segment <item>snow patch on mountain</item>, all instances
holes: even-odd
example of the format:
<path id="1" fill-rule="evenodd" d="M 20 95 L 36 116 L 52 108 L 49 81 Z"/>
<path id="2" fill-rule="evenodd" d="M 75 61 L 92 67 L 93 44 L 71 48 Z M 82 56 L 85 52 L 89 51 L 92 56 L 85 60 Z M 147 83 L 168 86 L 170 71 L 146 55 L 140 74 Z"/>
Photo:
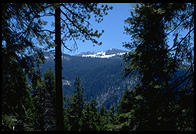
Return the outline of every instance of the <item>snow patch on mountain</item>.
<path id="1" fill-rule="evenodd" d="M 109 58 L 117 56 L 120 56 L 126 53 L 126 51 L 115 49 L 110 49 L 106 51 L 92 52 L 86 52 L 85 54 L 85 52 L 78 55 L 76 56 L 86 57 L 101 58 Z"/>
<path id="2" fill-rule="evenodd" d="M 119 57 L 126 53 L 128 51 L 125 51 L 117 49 L 112 49 L 111 47 L 111 49 L 104 51 L 92 52 L 90 51 L 81 53 L 77 55 L 74 56 L 86 57 L 99 58 L 106 58 Z M 55 53 L 51 53 L 47 52 L 44 54 L 45 59 L 48 60 L 54 60 L 55 56 Z M 64 54 L 62 54 L 62 60 L 70 61 L 70 55 Z"/>

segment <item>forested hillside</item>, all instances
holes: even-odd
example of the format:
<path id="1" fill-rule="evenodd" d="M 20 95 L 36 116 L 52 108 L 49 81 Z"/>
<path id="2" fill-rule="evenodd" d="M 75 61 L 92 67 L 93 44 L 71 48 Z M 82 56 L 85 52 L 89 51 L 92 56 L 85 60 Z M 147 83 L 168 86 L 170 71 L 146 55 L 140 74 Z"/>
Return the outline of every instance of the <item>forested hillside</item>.
<path id="1" fill-rule="evenodd" d="M 85 92 L 85 99 L 88 101 L 94 97 L 97 102 L 99 107 L 104 106 L 108 108 L 110 108 L 112 104 L 117 105 L 125 89 L 135 86 L 137 81 L 137 76 L 134 75 L 128 79 L 128 78 L 123 77 L 123 61 L 122 57 L 119 56 L 107 58 L 99 58 L 85 57 L 77 56 L 63 55 L 62 58 L 62 63 L 63 71 L 62 69 L 63 81 L 63 86 L 64 96 L 67 97 L 72 93 L 73 93 L 74 85 L 74 81 L 77 76 L 79 76 L 85 88 L 84 90 Z M 44 71 L 49 69 L 50 68 L 54 70 L 54 61 L 53 57 L 54 53 L 50 52 L 52 53 L 45 53 L 45 57 L 47 58 L 45 63 L 42 66 L 41 64 L 40 68 L 43 75 Z"/>

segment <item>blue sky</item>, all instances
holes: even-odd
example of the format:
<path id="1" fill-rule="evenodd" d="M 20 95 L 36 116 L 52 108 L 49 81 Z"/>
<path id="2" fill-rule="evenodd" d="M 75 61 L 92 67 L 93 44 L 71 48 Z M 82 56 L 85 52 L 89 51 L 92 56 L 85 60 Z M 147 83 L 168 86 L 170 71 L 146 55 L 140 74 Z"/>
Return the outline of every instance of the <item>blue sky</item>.
<path id="1" fill-rule="evenodd" d="M 77 49 L 72 49 L 75 51 L 70 52 L 70 51 L 62 47 L 62 49 L 63 53 L 67 54 L 72 55 L 78 54 L 82 52 L 93 51 L 102 51 L 107 50 L 111 48 L 114 48 L 123 50 L 127 50 L 127 49 L 123 47 L 123 42 L 127 42 L 132 40 L 131 39 L 130 35 L 128 35 L 124 34 L 124 28 L 125 24 L 124 20 L 130 17 L 130 12 L 133 11 L 133 7 L 137 4 L 135 3 L 105 3 L 108 4 L 106 5 L 113 6 L 113 9 L 108 12 L 108 15 L 104 16 L 103 21 L 100 23 L 96 23 L 93 18 L 90 20 L 91 26 L 92 27 L 96 30 L 102 31 L 103 29 L 104 31 L 104 32 L 100 38 L 97 40 L 102 42 L 102 46 L 94 45 L 91 41 L 87 41 L 83 42 L 79 40 L 75 40 L 77 41 Z M 54 30 L 54 25 L 52 28 L 51 26 L 51 22 L 54 22 L 54 17 L 46 17 L 45 19 L 48 21 L 47 28 L 51 29 L 49 30 Z M 67 46 L 70 48 L 74 48 L 73 43 L 73 42 L 66 41 L 65 43 L 69 45 Z M 172 43 L 173 44 L 172 38 L 172 34 L 170 34 L 168 42 L 168 43 L 170 47 Z M 184 31 L 179 32 L 183 35 L 185 35 L 186 32 Z"/>
<path id="2" fill-rule="evenodd" d="M 125 50 L 127 49 L 122 46 L 122 42 L 130 40 L 130 36 L 123 34 L 124 30 L 124 24 L 125 26 L 124 20 L 128 18 L 130 15 L 130 11 L 133 7 L 136 4 L 132 3 L 106 3 L 110 6 L 113 6 L 113 9 L 109 11 L 108 15 L 104 16 L 103 21 L 100 23 L 96 23 L 92 20 L 90 21 L 92 25 L 93 28 L 99 30 L 100 32 L 103 28 L 104 32 L 100 38 L 97 40 L 102 41 L 103 44 L 101 46 L 95 45 L 93 46 L 92 42 L 88 41 L 83 42 L 77 39 L 78 49 L 72 52 L 70 52 L 67 50 L 63 48 L 63 53 L 74 55 L 82 52 L 93 51 L 100 51 L 107 50 L 111 48 L 115 48 L 123 50 Z M 65 44 L 69 44 L 68 40 Z"/>

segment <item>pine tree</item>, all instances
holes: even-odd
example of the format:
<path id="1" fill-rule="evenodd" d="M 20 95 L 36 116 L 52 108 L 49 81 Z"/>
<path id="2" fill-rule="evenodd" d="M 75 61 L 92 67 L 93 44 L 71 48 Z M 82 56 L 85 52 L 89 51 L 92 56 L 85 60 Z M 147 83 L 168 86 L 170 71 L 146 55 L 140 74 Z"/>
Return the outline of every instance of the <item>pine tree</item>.
<path id="1" fill-rule="evenodd" d="M 93 98 L 88 104 L 87 102 L 84 110 L 83 108 L 82 115 L 82 126 L 81 131 L 99 131 L 100 129 L 100 116 L 98 111 L 96 107 L 97 104 L 95 100 Z"/>
<path id="2" fill-rule="evenodd" d="M 56 107 L 56 100 L 55 83 L 55 79 L 53 71 L 50 69 L 44 73 L 44 78 L 42 78 L 41 79 L 39 67 L 36 74 L 34 74 L 32 83 L 33 87 L 32 97 L 35 107 L 36 121 L 35 119 L 34 128 L 36 130 L 46 131 L 51 130 L 55 130 L 56 124 L 56 111 L 55 113 Z"/>
<path id="3" fill-rule="evenodd" d="M 116 124 L 111 128 L 115 130 L 115 126 L 117 131 L 134 131 L 138 127 L 139 121 L 138 121 L 139 119 L 135 117 L 139 116 L 139 114 L 141 114 L 139 110 L 140 110 L 141 107 L 140 104 L 143 100 L 143 97 L 136 92 L 138 91 L 131 89 L 133 90 L 125 90 L 125 91 L 120 101 L 118 106 L 117 119 Z"/>
<path id="4" fill-rule="evenodd" d="M 187 54 L 191 52 L 191 50 L 183 52 L 184 46 L 189 47 L 190 43 L 190 39 L 185 43 L 181 44 L 186 37 L 192 32 L 192 28 L 188 33 L 179 43 L 176 42 L 178 35 L 176 34 L 172 48 L 177 47 L 172 54 L 170 49 L 166 42 L 167 38 L 168 32 L 167 28 L 175 26 L 173 32 L 177 28 L 185 28 L 184 25 L 191 27 L 193 19 L 189 19 L 188 17 L 192 16 L 191 5 L 187 4 L 159 4 L 161 3 L 152 4 L 146 3 L 148 4 L 138 4 L 135 9 L 135 13 L 130 14 L 133 15 L 124 22 L 130 24 L 130 27 L 125 27 L 125 31 L 132 36 L 134 42 L 125 44 L 125 47 L 130 48 L 132 51 L 125 55 L 125 60 L 127 63 L 125 69 L 126 75 L 136 72 L 140 74 L 141 78 L 141 82 L 136 89 L 137 90 L 137 94 L 142 95 L 143 101 L 139 110 L 140 115 L 136 117 L 140 122 L 140 126 L 136 129 L 141 130 L 159 130 L 176 129 L 175 124 L 176 123 L 175 119 L 168 118 L 171 116 L 177 117 L 173 112 L 169 111 L 168 105 L 173 101 L 175 97 L 173 93 L 175 86 L 169 83 L 169 80 L 171 80 L 172 76 L 183 60 L 181 60 L 179 55 Z M 175 19 L 184 16 L 184 15 L 187 17 L 178 25 Z M 177 27 L 182 23 L 183 25 L 182 27 Z M 190 16 L 185 15 L 188 12 Z M 172 56 L 173 53 L 176 56 Z M 180 61 L 177 64 L 176 61 Z"/>
<path id="5" fill-rule="evenodd" d="M 45 107 L 44 115 L 44 119 L 45 117 L 44 122 L 45 120 L 44 126 L 45 130 L 54 130 L 54 129 L 56 126 L 56 99 L 55 82 L 55 77 L 53 71 L 50 69 L 44 73 L 44 77 L 45 93 L 45 102 L 44 102 L 45 104 L 44 109 Z"/>
<path id="6" fill-rule="evenodd" d="M 33 21 L 38 18 L 40 14 L 43 10 L 42 9 L 43 6 L 38 4 L 29 4 L 31 5 L 16 3 L 1 3 L 2 15 L 2 23 L 1 27 L 2 35 L 2 78 L 3 76 L 2 87 L 2 113 L 9 116 L 15 120 L 14 124 L 15 130 L 33 130 L 34 114 L 34 108 L 32 100 L 30 95 L 32 89 L 27 82 L 27 74 L 31 80 L 34 70 L 34 66 L 39 63 L 43 60 L 43 56 L 37 47 L 34 47 L 34 45 L 31 41 L 33 36 L 40 37 L 40 35 L 36 34 L 40 29 L 40 27 L 36 27 L 39 22 Z"/>
<path id="7" fill-rule="evenodd" d="M 116 122 L 114 113 L 110 110 L 107 110 L 103 105 L 100 110 L 100 114 L 99 112 L 100 118 L 100 126 L 99 124 L 100 128 L 100 131 L 105 131 L 109 130 L 109 126 L 112 124 L 116 124 L 114 123 Z"/>
<path id="8" fill-rule="evenodd" d="M 2 115 L 6 117 L 11 118 L 11 120 L 14 120 L 12 128 L 10 128 L 9 124 L 3 124 L 10 129 L 13 129 L 18 131 L 27 130 L 31 130 L 33 126 L 34 116 L 33 112 L 34 108 L 30 95 L 30 88 L 27 83 L 26 77 L 22 69 L 20 68 L 15 69 L 13 68 L 12 72 L 10 71 L 9 73 L 12 77 L 6 80 L 10 82 L 9 86 L 8 84 L 3 85 L 2 96 Z"/>
<path id="9" fill-rule="evenodd" d="M 33 90 L 32 93 L 32 97 L 35 107 L 35 115 L 34 130 L 40 131 L 44 131 L 45 130 L 44 127 L 45 122 L 44 121 L 44 117 L 45 101 L 45 86 L 43 80 L 41 79 L 39 67 L 38 69 L 37 67 L 36 71 L 37 72 L 33 74 L 32 79 L 32 86 Z"/>
<path id="10" fill-rule="evenodd" d="M 125 92 L 124 92 L 121 100 L 118 107 L 118 112 L 121 113 L 126 113 L 130 111 L 132 109 L 133 109 L 134 104 L 136 103 L 134 99 L 135 96 L 134 95 L 135 92 L 133 91 L 125 90 Z"/>
<path id="11" fill-rule="evenodd" d="M 74 84 L 75 90 L 73 95 L 69 97 L 68 107 L 66 108 L 66 112 L 70 127 L 70 130 L 73 131 L 80 131 L 81 129 L 81 123 L 82 113 L 84 106 L 84 93 L 83 89 L 84 90 L 81 84 L 80 78 L 78 77 L 76 77 Z"/>
<path id="12" fill-rule="evenodd" d="M 106 128 L 105 127 L 109 122 L 108 116 L 109 117 L 107 109 L 103 106 L 102 106 L 100 110 L 100 124 L 101 130 L 105 130 Z"/>

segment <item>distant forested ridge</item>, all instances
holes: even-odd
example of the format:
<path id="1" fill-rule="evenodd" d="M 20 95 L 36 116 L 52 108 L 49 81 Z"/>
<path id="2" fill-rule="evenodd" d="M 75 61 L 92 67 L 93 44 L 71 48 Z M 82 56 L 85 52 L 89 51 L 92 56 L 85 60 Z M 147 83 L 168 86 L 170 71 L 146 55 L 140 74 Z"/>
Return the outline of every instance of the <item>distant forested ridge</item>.
<path id="1" fill-rule="evenodd" d="M 130 78 L 124 78 L 122 69 L 123 67 L 123 61 L 122 57 L 118 56 L 109 58 L 94 58 L 90 57 L 72 56 L 64 54 L 62 57 L 62 62 L 63 72 L 62 70 L 63 78 L 63 86 L 64 96 L 69 96 L 73 91 L 73 86 L 75 78 L 75 77 L 80 76 L 80 78 L 85 90 L 85 96 L 86 100 L 89 100 L 93 98 L 97 101 L 99 108 L 103 105 L 109 108 L 114 104 L 117 105 L 125 89 L 135 86 L 137 81 L 137 77 L 133 76 Z M 54 69 L 54 63 L 53 54 L 52 52 L 50 53 L 45 53 L 46 61 L 42 66 L 41 64 L 41 71 L 43 74 L 45 70 L 50 69 L 48 68 Z"/>
<path id="2" fill-rule="evenodd" d="M 119 102 L 123 94 L 126 89 L 132 89 L 136 86 L 139 81 L 138 74 L 136 73 L 126 78 L 123 75 L 123 68 L 124 64 L 122 56 L 111 57 L 109 58 L 104 58 L 82 57 L 81 54 L 74 56 L 63 54 L 62 59 L 62 63 L 63 72 L 62 70 L 63 78 L 63 88 L 64 96 L 67 97 L 73 93 L 74 83 L 75 77 L 80 76 L 81 81 L 84 87 L 84 91 L 85 93 L 84 95 L 86 100 L 88 101 L 93 98 L 97 101 L 98 105 L 98 107 L 104 106 L 109 109 L 112 105 L 117 105 Z M 54 69 L 54 53 L 52 52 L 49 52 L 45 53 L 46 62 L 42 65 L 40 67 L 42 74 L 47 70 L 50 69 L 48 68 Z M 183 74 L 187 71 L 185 67 L 181 67 L 181 69 L 176 72 L 173 76 L 171 83 L 179 77 L 185 75 Z M 178 87 L 175 89 L 180 89 L 181 86 L 187 84 L 185 83 L 181 83 L 183 84 Z M 88 54 L 90 53 L 86 53 L 84 54 Z"/>

